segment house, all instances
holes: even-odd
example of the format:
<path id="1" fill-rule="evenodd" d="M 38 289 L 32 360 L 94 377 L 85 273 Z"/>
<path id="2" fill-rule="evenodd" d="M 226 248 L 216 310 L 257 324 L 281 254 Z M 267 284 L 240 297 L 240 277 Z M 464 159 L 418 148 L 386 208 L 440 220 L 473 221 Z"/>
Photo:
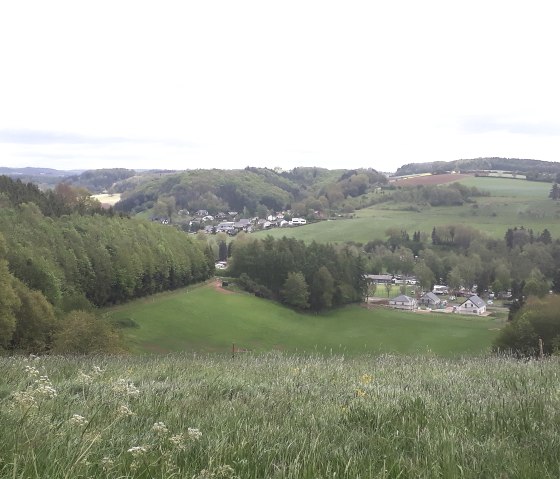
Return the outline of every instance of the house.
<path id="1" fill-rule="evenodd" d="M 401 295 L 389 300 L 389 306 L 398 309 L 412 310 L 417 309 L 418 305 L 415 299 L 406 295 Z"/>
<path id="2" fill-rule="evenodd" d="M 424 306 L 429 307 L 433 309 L 442 308 L 443 304 L 442 300 L 432 292 L 427 292 L 420 298 L 419 303 Z"/>
<path id="3" fill-rule="evenodd" d="M 207 210 L 198 210 L 196 213 L 197 216 L 207 216 L 209 214 Z"/>
<path id="4" fill-rule="evenodd" d="M 367 274 L 369 275 L 365 275 L 366 280 L 371 283 L 380 284 L 385 284 L 392 283 L 393 281 L 393 276 L 389 274 Z"/>
<path id="5" fill-rule="evenodd" d="M 474 314 L 481 315 L 486 312 L 486 304 L 481 298 L 476 295 L 472 295 L 454 310 L 455 312 L 460 313 Z"/>
<path id="6" fill-rule="evenodd" d="M 251 220 L 249 219 L 240 219 L 240 220 L 234 223 L 234 227 L 238 230 L 243 230 L 247 231 L 250 229 L 251 225 Z"/>

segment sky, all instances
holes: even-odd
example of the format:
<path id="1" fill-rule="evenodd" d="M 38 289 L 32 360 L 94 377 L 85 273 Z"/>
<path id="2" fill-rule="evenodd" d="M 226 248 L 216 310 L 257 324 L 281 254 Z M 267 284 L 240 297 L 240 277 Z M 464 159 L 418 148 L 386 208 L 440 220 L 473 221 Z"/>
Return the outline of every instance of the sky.
<path id="1" fill-rule="evenodd" d="M 30 166 L 63 169 L 129 168 L 136 169 L 170 169 L 321 166 L 327 168 L 371 168 L 388 173 L 407 163 L 496 156 L 560 161 L 560 69 L 558 58 L 560 5 L 553 1 L 484 0 L 316 1 L 297 0 L 109 1 L 16 0 L 0 2 L 0 166 L 19 167 Z"/>

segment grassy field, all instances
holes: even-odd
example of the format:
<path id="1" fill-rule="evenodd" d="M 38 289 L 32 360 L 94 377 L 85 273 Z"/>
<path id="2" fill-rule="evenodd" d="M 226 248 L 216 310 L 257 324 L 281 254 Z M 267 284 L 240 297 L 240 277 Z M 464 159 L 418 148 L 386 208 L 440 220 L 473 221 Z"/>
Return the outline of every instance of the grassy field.
<path id="1" fill-rule="evenodd" d="M 416 313 L 397 311 L 382 307 L 369 309 L 356 305 L 317 315 L 299 313 L 275 303 L 243 293 L 228 294 L 211 285 L 163 294 L 140 300 L 109 310 L 106 314 L 114 320 L 132 320 L 140 327 L 123 329 L 133 352 L 230 352 L 234 343 L 236 348 L 258 352 L 276 350 L 293 353 L 347 354 L 345 355 L 392 353 L 421 353 L 429 351 L 442 356 L 476 355 L 488 351 L 492 341 L 504 320 L 467 317 L 437 313 Z"/>
<path id="2" fill-rule="evenodd" d="M 538 233 L 547 227 L 554 237 L 560 237 L 560 204 L 548 199 L 551 183 L 533 182 L 516 179 L 481 177 L 472 177 L 461 180 L 461 183 L 491 192 L 492 196 L 475 198 L 477 203 L 454 207 L 424 207 L 419 211 L 412 211 L 409 204 L 382 204 L 356 211 L 355 218 L 326 221 L 295 228 L 280 228 L 258 233 L 260 235 L 270 234 L 275 237 L 290 236 L 306 241 L 342 242 L 351 240 L 363 243 L 376 239 L 386 239 L 385 231 L 389 228 L 397 228 L 406 230 L 410 233 L 420 231 L 430 234 L 434 226 L 460 223 L 469 225 L 480 230 L 491 237 L 502 238 L 509 227 L 524 225 Z"/>
<path id="3" fill-rule="evenodd" d="M 560 477 L 559 434 L 560 418 L 559 359 L 525 362 L 497 358 L 447 359 L 425 356 L 298 357 L 278 353 L 238 357 L 189 355 L 76 358 L 47 357 L 43 358 L 0 357 L 0 478 L 134 478 L 253 479 L 380 478 L 476 478 L 539 479 Z"/>

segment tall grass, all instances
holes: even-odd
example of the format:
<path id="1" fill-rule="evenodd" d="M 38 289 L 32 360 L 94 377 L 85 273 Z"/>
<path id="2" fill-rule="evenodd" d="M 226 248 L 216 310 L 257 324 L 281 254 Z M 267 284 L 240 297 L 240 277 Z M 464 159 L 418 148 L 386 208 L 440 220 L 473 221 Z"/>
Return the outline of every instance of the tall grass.
<path id="1" fill-rule="evenodd" d="M 557 358 L 533 363 L 496 358 L 449 360 L 428 356 L 300 357 L 272 354 L 260 356 L 151 356 L 116 358 L 0 358 L 0 478 L 65 478 L 96 477 L 119 478 L 456 478 L 543 478 L 560 476 L 560 370 Z"/>

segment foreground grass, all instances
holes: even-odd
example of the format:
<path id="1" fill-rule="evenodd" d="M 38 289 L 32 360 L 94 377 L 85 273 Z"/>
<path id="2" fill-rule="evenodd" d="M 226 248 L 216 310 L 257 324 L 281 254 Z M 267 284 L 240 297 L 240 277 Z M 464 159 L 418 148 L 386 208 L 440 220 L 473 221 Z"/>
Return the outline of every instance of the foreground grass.
<path id="1" fill-rule="evenodd" d="M 231 358 L 224 356 L 143 356 L 119 358 L 0 358 L 0 478 L 29 478 L 293 478 L 551 478 L 560 476 L 560 396 L 558 359 L 527 363 L 497 358 L 448 360 L 427 356 L 366 356 L 350 359 L 340 356 L 307 358 L 276 354 Z"/>
<path id="2" fill-rule="evenodd" d="M 419 353 L 430 351 L 439 355 L 450 356 L 479 354 L 487 351 L 504 321 L 494 319 L 467 317 L 437 313 L 415 313 L 380 307 L 369 310 L 356 305 L 335 310 L 319 315 L 299 313 L 276 303 L 243 293 L 225 294 L 210 285 L 168 294 L 158 295 L 126 304 L 108 311 L 108 316 L 117 321 L 133 320 L 139 327 L 122 330 L 134 352 L 228 352 L 234 344 L 239 348 L 260 352 L 274 350 L 296 353 L 336 353 L 350 355 L 369 353 Z"/>

